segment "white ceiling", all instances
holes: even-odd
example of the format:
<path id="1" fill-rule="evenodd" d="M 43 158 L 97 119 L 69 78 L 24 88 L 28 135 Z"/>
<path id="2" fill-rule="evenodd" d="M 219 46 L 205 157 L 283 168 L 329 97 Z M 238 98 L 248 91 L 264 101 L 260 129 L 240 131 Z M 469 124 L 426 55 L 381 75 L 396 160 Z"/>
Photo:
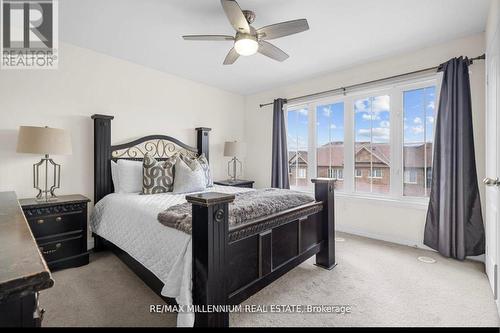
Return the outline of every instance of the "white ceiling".
<path id="1" fill-rule="evenodd" d="M 290 58 L 281 64 L 259 54 L 249 57 L 240 57 L 234 65 L 222 66 L 225 55 L 232 46 L 232 42 L 202 42 L 184 41 L 180 36 L 184 34 L 234 34 L 217 0 L 61 0 L 59 11 L 61 40 L 169 73 L 241 94 L 247 95 L 373 59 L 429 46 L 449 40 L 484 31 L 486 23 L 490 0 L 274 0 L 238 0 L 242 9 L 252 9 L 257 15 L 254 27 L 300 18 L 307 18 L 310 26 L 310 31 L 272 41 L 277 46 L 290 54 Z"/>

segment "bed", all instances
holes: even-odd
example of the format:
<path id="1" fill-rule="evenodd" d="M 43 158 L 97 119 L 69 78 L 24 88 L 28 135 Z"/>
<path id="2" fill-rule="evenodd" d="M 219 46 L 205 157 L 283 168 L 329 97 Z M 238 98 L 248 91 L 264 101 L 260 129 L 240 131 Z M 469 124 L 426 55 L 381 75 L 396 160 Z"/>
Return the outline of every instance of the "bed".
<path id="1" fill-rule="evenodd" d="M 192 147 L 174 138 L 164 135 L 151 135 L 120 145 L 111 145 L 111 126 L 112 116 L 93 115 L 94 127 L 94 195 L 95 209 L 91 221 L 96 251 L 110 249 L 141 278 L 147 285 L 168 303 L 194 306 L 206 310 L 208 306 L 233 305 L 240 303 L 310 257 L 316 256 L 316 265 L 328 269 L 335 267 L 334 217 L 334 179 L 314 179 L 314 200 L 309 203 L 257 219 L 248 224 L 233 228 L 228 227 L 228 207 L 237 193 L 253 190 L 216 185 L 202 192 L 185 195 L 168 193 L 151 195 L 125 194 L 114 194 L 111 172 L 111 161 L 120 159 L 141 160 L 146 152 L 160 161 L 180 151 L 198 155 L 204 154 L 209 160 L 209 128 L 197 128 L 197 147 Z M 157 212 L 186 201 L 192 204 L 192 235 L 157 223 Z M 204 312 L 183 312 L 178 314 L 178 326 L 228 327 L 230 314 L 226 311 Z"/>

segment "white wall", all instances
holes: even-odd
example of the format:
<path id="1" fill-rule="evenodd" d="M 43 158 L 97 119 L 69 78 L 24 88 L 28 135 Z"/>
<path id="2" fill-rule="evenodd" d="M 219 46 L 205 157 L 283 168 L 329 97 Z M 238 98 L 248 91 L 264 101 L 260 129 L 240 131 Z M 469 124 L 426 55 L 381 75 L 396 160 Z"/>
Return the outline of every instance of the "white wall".
<path id="1" fill-rule="evenodd" d="M 496 31 L 497 31 L 498 25 L 500 21 L 500 0 L 492 0 L 491 3 L 491 7 L 489 13 L 489 15 L 486 28 L 486 38 L 487 44 L 492 40 Z"/>
<path id="2" fill-rule="evenodd" d="M 352 68 L 303 81 L 287 86 L 247 97 L 245 115 L 245 139 L 248 145 L 247 156 L 253 156 L 245 161 L 247 178 L 255 180 L 257 187 L 265 187 L 270 185 L 272 128 L 272 107 L 260 109 L 258 104 L 270 102 L 279 97 L 289 98 L 364 82 L 434 66 L 460 55 L 474 57 L 483 54 L 485 49 L 484 33 L 421 50 L 359 65 Z M 336 221 L 338 230 L 342 230 L 414 246 L 422 246 L 426 211 L 425 205 L 418 207 L 374 200 L 343 198 L 339 196 L 337 200 Z M 471 67 L 471 79 L 477 167 L 479 180 L 484 179 L 484 141 L 485 82 L 484 65 L 481 61 Z M 481 185 L 481 193 L 484 198 L 484 189 Z"/>
<path id="3" fill-rule="evenodd" d="M 114 115 L 112 123 L 112 143 L 118 143 L 149 134 L 168 134 L 193 146 L 197 145 L 195 127 L 201 126 L 214 128 L 210 135 L 210 157 L 215 179 L 225 177 L 226 162 L 222 155 L 224 140 L 242 140 L 243 124 L 244 97 L 157 71 L 68 44 L 61 44 L 59 70 L 1 70 L 0 76 L 0 191 L 15 190 L 19 197 L 33 197 L 35 193 L 32 187 L 32 164 L 39 160 L 40 156 L 16 153 L 17 132 L 19 125 L 45 126 L 69 129 L 73 140 L 73 154 L 69 156 L 54 156 L 55 161 L 62 164 L 62 186 L 58 194 L 80 193 L 93 198 L 93 124 L 89 116 L 95 113 Z"/>

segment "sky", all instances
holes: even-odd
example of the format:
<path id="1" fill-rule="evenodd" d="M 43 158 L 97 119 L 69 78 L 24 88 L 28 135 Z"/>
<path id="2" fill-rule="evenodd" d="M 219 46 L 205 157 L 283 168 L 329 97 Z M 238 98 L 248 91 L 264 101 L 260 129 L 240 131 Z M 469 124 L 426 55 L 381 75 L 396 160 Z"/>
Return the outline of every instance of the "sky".
<path id="1" fill-rule="evenodd" d="M 434 138 L 435 108 L 436 91 L 435 86 L 426 88 L 404 92 L 404 143 L 407 144 L 417 143 L 432 142 Z"/>
<path id="2" fill-rule="evenodd" d="M 404 117 L 404 143 L 409 145 L 433 141 L 435 116 L 435 101 L 436 97 L 435 86 L 405 92 L 403 97 Z M 354 101 L 355 121 L 356 142 L 390 143 L 390 96 L 382 95 Z M 333 104 L 320 105 L 315 109 L 317 120 L 317 140 L 318 146 L 334 141 L 342 143 L 344 136 L 344 102 Z M 288 113 L 288 142 L 289 150 L 308 150 L 308 108 L 301 108 Z"/>

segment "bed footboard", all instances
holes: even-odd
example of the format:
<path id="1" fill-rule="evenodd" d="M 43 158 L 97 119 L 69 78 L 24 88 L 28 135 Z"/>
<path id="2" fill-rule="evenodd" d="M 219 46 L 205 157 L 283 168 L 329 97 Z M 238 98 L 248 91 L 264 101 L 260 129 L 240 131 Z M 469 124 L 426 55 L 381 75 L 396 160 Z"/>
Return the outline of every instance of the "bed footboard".
<path id="1" fill-rule="evenodd" d="M 193 205 L 192 224 L 193 268 L 193 304 L 206 311 L 195 313 L 195 326 L 227 327 L 229 323 L 229 314 L 223 311 L 208 312 L 209 307 L 239 304 L 284 274 L 316 254 L 316 266 L 331 270 L 335 265 L 334 190 L 334 179 L 314 179 L 316 202 L 265 217 L 248 225 L 234 229 L 228 230 L 228 204 L 234 200 L 234 195 L 215 193 L 205 193 L 189 196 L 185 199 Z"/>

